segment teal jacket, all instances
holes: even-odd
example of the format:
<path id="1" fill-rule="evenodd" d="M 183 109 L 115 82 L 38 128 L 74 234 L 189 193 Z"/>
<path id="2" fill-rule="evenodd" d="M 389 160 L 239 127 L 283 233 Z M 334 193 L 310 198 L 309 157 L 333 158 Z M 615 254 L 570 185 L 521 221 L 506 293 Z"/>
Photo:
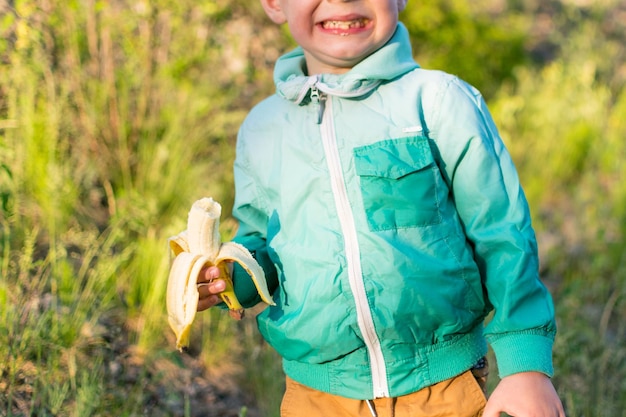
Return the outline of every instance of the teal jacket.
<path id="1" fill-rule="evenodd" d="M 251 249 L 266 271 L 276 306 L 265 309 L 257 318 L 261 334 L 281 354 L 285 373 L 296 381 L 324 392 L 359 399 L 404 395 L 462 373 L 486 353 L 485 338 L 494 348 L 501 376 L 524 371 L 538 371 L 552 375 L 552 349 L 555 327 L 552 299 L 538 278 L 537 247 L 527 204 L 514 167 L 480 94 L 474 88 L 447 73 L 421 69 L 413 60 L 407 30 L 401 24 L 388 44 L 343 75 L 306 76 L 303 52 L 298 48 L 278 59 L 275 70 L 277 93 L 254 107 L 240 129 L 234 170 L 236 189 L 234 215 L 241 222 L 236 240 Z M 240 269 L 234 273 L 237 295 L 249 305 L 258 302 L 253 286 Z"/>

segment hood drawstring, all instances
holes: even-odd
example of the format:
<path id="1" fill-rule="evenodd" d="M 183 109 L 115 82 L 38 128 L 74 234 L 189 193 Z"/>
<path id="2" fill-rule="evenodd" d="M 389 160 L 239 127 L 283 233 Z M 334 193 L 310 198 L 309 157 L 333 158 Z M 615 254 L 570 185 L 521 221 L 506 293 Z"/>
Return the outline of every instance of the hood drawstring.
<path id="1" fill-rule="evenodd" d="M 377 413 L 375 409 L 375 407 L 372 400 L 366 400 L 367 405 L 372 415 L 372 417 L 378 417 Z"/>

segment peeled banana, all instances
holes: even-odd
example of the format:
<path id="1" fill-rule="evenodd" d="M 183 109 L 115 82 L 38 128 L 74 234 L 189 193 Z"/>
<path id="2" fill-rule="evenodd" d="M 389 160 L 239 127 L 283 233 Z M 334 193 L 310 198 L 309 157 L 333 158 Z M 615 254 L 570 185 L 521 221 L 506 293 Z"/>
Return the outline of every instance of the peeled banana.
<path id="1" fill-rule="evenodd" d="M 263 270 L 251 254 L 245 247 L 234 242 L 221 242 L 219 231 L 219 221 L 221 214 L 221 205 L 211 198 L 203 198 L 193 204 L 188 216 L 187 230 L 169 239 L 169 245 L 175 257 L 170 270 L 167 288 L 167 307 L 169 324 L 176 336 L 176 347 L 181 351 L 189 345 L 190 330 L 196 313 L 199 299 L 198 286 L 207 284 L 197 284 L 198 275 L 203 268 L 214 265 L 221 269 L 221 277 L 226 283 L 226 288 L 220 295 L 233 317 L 239 319 L 243 316 L 244 309 L 235 295 L 232 280 L 228 271 L 228 262 L 234 261 L 240 264 L 250 275 L 262 300 L 267 304 L 274 305 L 269 292 Z"/>

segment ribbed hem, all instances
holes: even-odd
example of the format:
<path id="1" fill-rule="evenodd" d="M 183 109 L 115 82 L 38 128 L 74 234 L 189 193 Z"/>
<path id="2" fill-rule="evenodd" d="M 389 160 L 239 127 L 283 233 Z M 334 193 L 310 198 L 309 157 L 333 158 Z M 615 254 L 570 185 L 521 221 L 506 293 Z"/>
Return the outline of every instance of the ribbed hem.
<path id="1" fill-rule="evenodd" d="M 458 375 L 470 369 L 487 351 L 487 346 L 482 333 L 482 325 L 477 327 L 468 334 L 460 335 L 452 340 L 429 346 L 419 346 L 406 343 L 383 346 L 383 351 L 387 361 L 386 365 L 391 397 L 402 396 Z M 362 348 L 331 362 L 320 364 L 314 364 L 283 360 L 283 368 L 287 376 L 296 381 L 311 388 L 343 397 L 365 400 L 373 398 L 371 371 L 366 350 Z"/>
<path id="2" fill-rule="evenodd" d="M 500 377 L 505 377 L 512 374 L 531 371 L 540 372 L 552 377 L 554 372 L 553 368 L 552 355 L 553 338 L 549 336 L 534 334 L 510 334 L 498 337 L 490 343 L 495 353 Z"/>
<path id="3" fill-rule="evenodd" d="M 428 373 L 429 377 L 425 384 L 431 385 L 453 377 L 469 369 L 482 357 L 487 354 L 487 344 L 483 335 L 483 326 L 479 325 L 471 332 L 462 336 L 457 340 L 442 344 L 431 350 L 426 354 L 428 367 Z"/>

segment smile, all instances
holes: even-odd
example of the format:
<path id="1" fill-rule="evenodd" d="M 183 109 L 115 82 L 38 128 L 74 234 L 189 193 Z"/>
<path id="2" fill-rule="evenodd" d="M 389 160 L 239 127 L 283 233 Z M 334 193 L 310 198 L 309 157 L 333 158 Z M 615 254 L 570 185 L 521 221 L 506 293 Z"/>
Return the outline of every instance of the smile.
<path id="1" fill-rule="evenodd" d="M 365 27 L 370 20 L 366 18 L 358 18 L 360 19 L 348 20 L 342 20 L 340 21 L 330 20 L 322 22 L 321 25 L 324 29 L 333 30 L 340 30 L 359 29 Z"/>

